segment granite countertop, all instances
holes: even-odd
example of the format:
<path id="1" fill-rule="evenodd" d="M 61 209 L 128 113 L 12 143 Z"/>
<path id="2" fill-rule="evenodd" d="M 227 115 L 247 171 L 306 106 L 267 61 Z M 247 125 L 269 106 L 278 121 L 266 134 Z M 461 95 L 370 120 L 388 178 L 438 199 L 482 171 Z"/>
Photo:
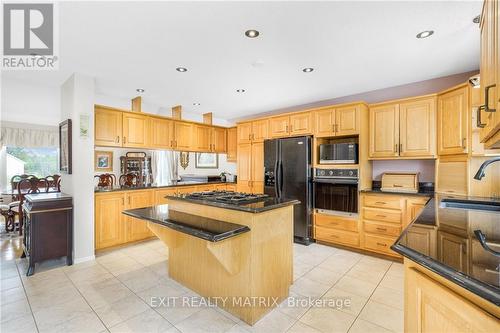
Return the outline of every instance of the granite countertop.
<path id="1" fill-rule="evenodd" d="M 73 196 L 60 192 L 51 192 L 45 193 L 41 192 L 43 193 L 35 193 L 23 195 L 26 201 L 35 202 L 53 201 L 62 200 L 71 200 Z"/>
<path id="2" fill-rule="evenodd" d="M 123 214 L 165 226 L 177 231 L 199 238 L 212 242 L 218 242 L 250 231 L 250 227 L 246 226 L 222 221 L 185 213 L 169 209 L 168 205 L 159 205 L 157 206 L 133 209 L 123 211 Z"/>
<path id="3" fill-rule="evenodd" d="M 211 181 L 207 182 L 189 181 L 173 181 L 167 184 L 147 186 L 133 187 L 126 187 L 116 186 L 112 188 L 100 189 L 95 188 L 94 193 L 107 192 L 123 191 L 136 190 L 140 190 L 162 188 L 188 186 L 204 185 L 211 184 L 224 184 L 235 185 L 235 182 Z"/>
<path id="4" fill-rule="evenodd" d="M 404 231 L 391 248 L 396 252 L 453 282 L 490 302 L 500 307 L 500 213 L 493 211 L 458 208 L 448 208 L 443 206 L 442 200 L 455 197 L 437 194 L 430 199 L 421 213 Z M 415 237 L 405 237 L 410 234 L 417 234 L 422 235 L 424 232 L 430 241 L 425 243 L 413 241 Z M 475 233 L 479 229 L 486 237 L 486 249 L 478 239 Z M 463 197 L 459 199 L 500 202 L 500 200 L 488 198 Z M 446 246 L 446 240 L 455 243 L 461 243 L 461 246 Z"/>
<path id="5" fill-rule="evenodd" d="M 291 205 L 299 204 L 300 201 L 293 199 L 278 198 L 274 197 L 270 197 L 259 199 L 259 201 L 247 203 L 241 203 L 237 204 L 231 203 L 221 202 L 199 199 L 187 198 L 184 193 L 180 195 L 167 196 L 165 197 L 171 200 L 178 200 L 198 204 L 233 210 L 254 213 L 259 213 Z"/>

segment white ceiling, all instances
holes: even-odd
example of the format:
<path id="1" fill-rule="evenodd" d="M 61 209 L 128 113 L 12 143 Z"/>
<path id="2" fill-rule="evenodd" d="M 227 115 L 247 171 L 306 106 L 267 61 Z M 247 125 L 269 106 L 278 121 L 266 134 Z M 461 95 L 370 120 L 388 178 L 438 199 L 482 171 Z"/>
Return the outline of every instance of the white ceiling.
<path id="1" fill-rule="evenodd" d="M 240 2 L 112 2 L 60 3 L 60 70 L 56 72 L 6 72 L 5 76 L 59 86 L 73 71 L 95 76 L 99 94 L 133 98 L 137 87 L 146 89 L 143 99 L 149 103 L 167 107 L 181 104 L 187 112 L 213 112 L 216 118 L 232 119 L 271 110 L 474 70 L 479 67 L 479 28 L 471 19 L 480 13 L 482 1 L 444 2 Z M 243 35 L 246 29 L 258 29 L 262 34 L 257 39 L 249 39 Z M 417 32 L 433 29 L 436 33 L 428 39 L 415 39 Z M 315 67 L 314 73 L 302 73 L 303 67 Z M 180 73 L 174 70 L 180 66 L 188 68 L 188 72 Z M 247 90 L 242 95 L 235 91 L 240 88 Z M 201 106 L 192 106 L 197 101 Z"/>

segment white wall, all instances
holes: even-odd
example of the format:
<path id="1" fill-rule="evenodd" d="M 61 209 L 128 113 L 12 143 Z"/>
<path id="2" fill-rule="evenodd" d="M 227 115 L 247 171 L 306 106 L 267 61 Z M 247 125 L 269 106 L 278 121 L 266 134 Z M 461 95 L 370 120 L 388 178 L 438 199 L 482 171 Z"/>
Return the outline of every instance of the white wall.
<path id="1" fill-rule="evenodd" d="M 94 112 L 94 99 L 95 83 L 93 78 L 74 73 L 61 87 L 61 109 L 60 120 L 71 119 L 73 124 L 72 139 L 72 149 L 73 155 L 72 174 L 62 174 L 61 188 L 63 192 L 72 195 L 74 207 L 73 216 L 73 239 L 74 259 L 75 263 L 94 259 L 94 188 L 92 180 L 94 174 L 93 170 L 94 138 L 92 134 L 94 130 L 93 122 Z M 79 117 L 82 113 L 89 116 L 89 135 L 86 139 L 79 136 Z"/>
<path id="2" fill-rule="evenodd" d="M 186 174 L 207 175 L 218 175 L 222 172 L 228 172 L 232 174 L 236 174 L 236 163 L 226 161 L 227 154 L 218 154 L 219 161 L 218 165 L 220 166 L 216 169 L 212 169 L 196 168 L 195 165 L 195 153 L 191 152 L 189 155 L 189 163 L 188 167 L 184 170 L 179 163 L 178 169 L 179 177 Z"/>
<path id="3" fill-rule="evenodd" d="M 384 172 L 419 172 L 419 182 L 434 182 L 435 170 L 435 160 L 382 160 L 378 161 L 373 161 L 373 166 L 372 170 L 373 180 L 381 181 L 381 177 Z"/>
<path id="4" fill-rule="evenodd" d="M 61 95 L 60 88 L 56 87 L 32 83 L 2 76 L 1 83 L 1 117 L 2 121 L 6 121 L 44 125 L 59 125 L 61 114 Z"/>

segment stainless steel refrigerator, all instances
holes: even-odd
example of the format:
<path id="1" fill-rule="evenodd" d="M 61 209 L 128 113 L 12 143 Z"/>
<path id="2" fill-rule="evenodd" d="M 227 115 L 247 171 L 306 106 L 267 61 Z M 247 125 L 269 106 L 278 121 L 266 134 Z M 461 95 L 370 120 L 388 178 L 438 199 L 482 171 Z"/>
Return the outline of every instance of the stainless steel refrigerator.
<path id="1" fill-rule="evenodd" d="M 265 168 L 264 181 L 264 192 L 269 195 L 281 198 L 297 199 L 301 203 L 294 206 L 294 238 L 296 243 L 309 244 L 312 240 L 312 191 L 311 146 L 311 137 L 296 137 L 290 138 L 267 140 L 264 143 L 264 164 Z"/>

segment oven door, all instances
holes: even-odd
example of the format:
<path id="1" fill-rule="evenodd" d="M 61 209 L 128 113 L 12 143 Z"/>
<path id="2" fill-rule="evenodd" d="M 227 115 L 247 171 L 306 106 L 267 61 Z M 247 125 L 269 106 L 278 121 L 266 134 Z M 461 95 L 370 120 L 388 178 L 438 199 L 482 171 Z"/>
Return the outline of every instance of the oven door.
<path id="1" fill-rule="evenodd" d="M 337 213 L 358 214 L 358 179 L 324 179 L 316 178 L 314 181 L 314 208 L 328 212 Z"/>

